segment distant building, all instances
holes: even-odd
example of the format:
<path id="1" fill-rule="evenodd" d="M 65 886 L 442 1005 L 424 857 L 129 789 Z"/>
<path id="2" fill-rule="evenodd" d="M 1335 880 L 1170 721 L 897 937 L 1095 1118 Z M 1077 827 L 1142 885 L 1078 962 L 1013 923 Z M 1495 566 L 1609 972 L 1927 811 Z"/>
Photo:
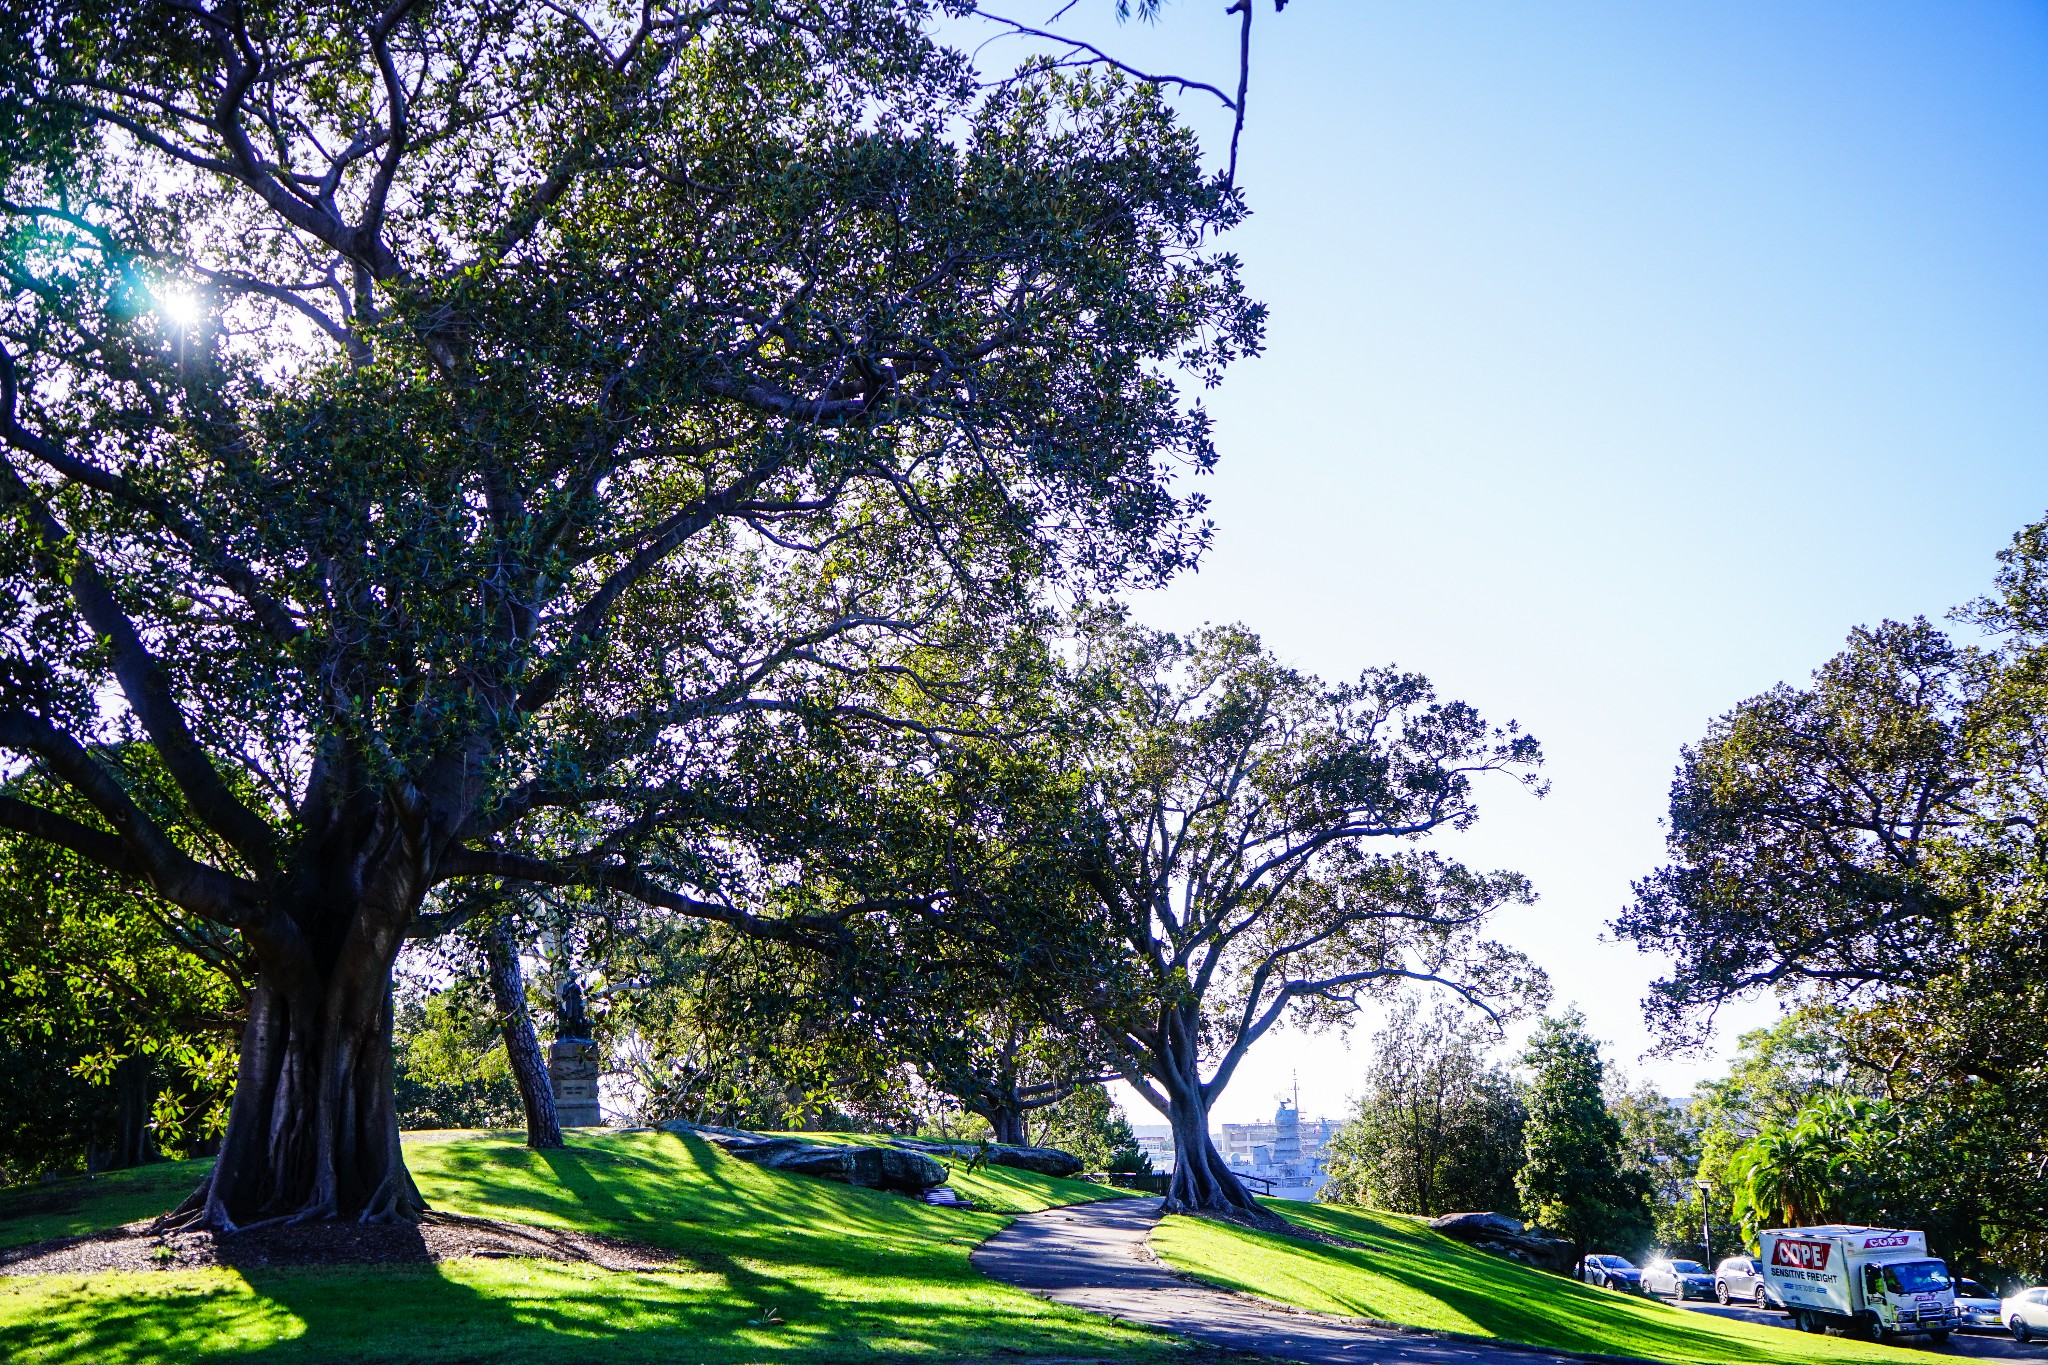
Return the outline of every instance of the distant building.
<path id="1" fill-rule="evenodd" d="M 1171 1173 L 1175 1165 L 1175 1145 L 1172 1138 L 1170 1126 L 1165 1124 L 1133 1123 L 1132 1130 L 1140 1150 L 1150 1158 L 1152 1170 L 1157 1173 Z"/>
<path id="2" fill-rule="evenodd" d="M 1332 1119 L 1301 1120 L 1296 1104 L 1282 1100 L 1271 1123 L 1223 1124 L 1218 1146 L 1227 1164 L 1237 1173 L 1272 1182 L 1275 1197 L 1311 1200 L 1324 1181 L 1324 1149 L 1343 1124 Z"/>
<path id="3" fill-rule="evenodd" d="M 1223 1124 L 1220 1132 L 1211 1135 L 1228 1166 L 1237 1173 L 1272 1182 L 1274 1196 L 1307 1200 L 1312 1198 L 1325 1179 L 1324 1158 L 1325 1148 L 1343 1125 L 1339 1119 L 1301 1120 L 1295 1103 L 1282 1100 L 1271 1123 Z M 1154 1171 L 1170 1174 L 1176 1167 L 1176 1150 L 1168 1124 L 1133 1124 L 1133 1131 L 1141 1150 L 1150 1157 Z"/>

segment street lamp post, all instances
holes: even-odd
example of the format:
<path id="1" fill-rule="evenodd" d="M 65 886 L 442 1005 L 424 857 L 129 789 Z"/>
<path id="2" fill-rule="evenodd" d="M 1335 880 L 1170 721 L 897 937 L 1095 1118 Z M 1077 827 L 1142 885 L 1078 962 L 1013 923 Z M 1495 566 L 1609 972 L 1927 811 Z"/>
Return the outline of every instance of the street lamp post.
<path id="1" fill-rule="evenodd" d="M 1712 1182 L 1704 1179 L 1697 1179 L 1694 1183 L 1699 1188 L 1702 1198 L 1702 1216 L 1703 1250 L 1707 1267 L 1712 1270 L 1710 1192 L 1713 1187 Z"/>

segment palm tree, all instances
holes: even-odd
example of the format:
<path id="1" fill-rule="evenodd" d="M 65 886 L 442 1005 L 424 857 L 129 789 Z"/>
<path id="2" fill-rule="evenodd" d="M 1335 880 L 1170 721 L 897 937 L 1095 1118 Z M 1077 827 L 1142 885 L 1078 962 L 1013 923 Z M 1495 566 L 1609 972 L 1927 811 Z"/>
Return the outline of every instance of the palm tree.
<path id="1" fill-rule="evenodd" d="M 1838 1093 L 1823 1096 L 1805 1105 L 1790 1125 L 1768 1126 L 1735 1153 L 1729 1167 L 1736 1212 L 1750 1236 L 1763 1226 L 1804 1226 L 1844 1220 L 1863 1212 L 1894 1155 L 1898 1139 L 1887 1102 Z"/>
<path id="2" fill-rule="evenodd" d="M 1751 1238 L 1763 1226 L 1804 1226 L 1827 1221 L 1832 1183 L 1829 1173 L 1830 1156 L 1812 1128 L 1800 1123 L 1788 1128 L 1768 1127 L 1737 1151 L 1730 1164 L 1735 1213 Z"/>

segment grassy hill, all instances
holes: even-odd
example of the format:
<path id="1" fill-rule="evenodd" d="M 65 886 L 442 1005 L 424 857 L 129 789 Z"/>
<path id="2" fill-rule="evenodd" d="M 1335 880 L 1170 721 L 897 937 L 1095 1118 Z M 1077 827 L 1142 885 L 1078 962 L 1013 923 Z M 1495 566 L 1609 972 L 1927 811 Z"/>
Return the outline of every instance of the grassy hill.
<path id="1" fill-rule="evenodd" d="M 968 1250 L 1005 1223 L 998 1212 L 937 1210 L 898 1196 L 761 1171 L 696 1140 L 648 1132 L 574 1135 L 568 1150 L 537 1154 L 505 1134 L 414 1134 L 407 1159 L 427 1199 L 438 1209 L 627 1238 L 682 1253 L 675 1270 L 632 1274 L 531 1259 L 462 1260 L 415 1267 L 230 1269 L 0 1278 L 0 1359 L 18 1365 L 81 1361 L 119 1365 L 225 1360 L 273 1362 L 660 1362 L 664 1365 L 1054 1356 L 1154 1360 L 1175 1350 L 1166 1337 L 1052 1305 L 983 1279 L 968 1265 Z M 204 1163 L 185 1163 L 0 1195 L 0 1247 L 104 1228 L 163 1212 L 197 1184 Z M 1001 1170 L 959 1175 L 953 1186 L 991 1209 L 1023 1211 L 1105 1196 L 1098 1186 Z"/>
<path id="2" fill-rule="evenodd" d="M 584 1133 L 562 1152 L 533 1153 L 508 1134 L 410 1134 L 407 1157 L 426 1197 L 442 1210 L 627 1238 L 681 1254 L 673 1269 L 630 1273 L 533 1259 L 471 1259 L 413 1266 L 189 1270 L 0 1278 L 0 1359 L 12 1365 L 165 1365 L 188 1361 L 424 1363 L 736 1365 L 740 1362 L 941 1361 L 1075 1357 L 1164 1365 L 1183 1349 L 1161 1335 L 1058 1307 L 980 1278 L 967 1254 L 1015 1213 L 1114 1196 L 1100 1187 L 1004 1169 L 956 1173 L 951 1183 L 986 1211 L 937 1210 L 897 1196 L 761 1171 L 698 1141 L 659 1133 Z M 1560 1280 L 1468 1249 L 1403 1216 L 1274 1200 L 1268 1205 L 1298 1223 L 1363 1245 L 1343 1248 L 1182 1217 L 1162 1221 L 1151 1244 L 1169 1263 L 1220 1285 L 1303 1308 L 1554 1347 L 1697 1365 L 1827 1365 L 1905 1361 L 1917 1353 L 1694 1314 Z M 151 1216 L 177 1203 L 198 1182 L 204 1163 L 182 1163 L 0 1194 L 0 1248 L 91 1231 Z"/>
<path id="3" fill-rule="evenodd" d="M 1599 1290 L 1473 1250 L 1434 1232 L 1414 1218 L 1333 1206 L 1267 1199 L 1267 1206 L 1297 1224 L 1363 1244 L 1364 1249 L 1336 1246 L 1184 1217 L 1161 1220 L 1150 1245 L 1168 1264 L 1218 1285 L 1304 1309 L 1552 1347 L 1698 1365 L 1838 1365 L 1842 1362 L 1897 1362 L 1926 1357 L 1921 1353 L 1679 1310 L 1658 1301 Z"/>

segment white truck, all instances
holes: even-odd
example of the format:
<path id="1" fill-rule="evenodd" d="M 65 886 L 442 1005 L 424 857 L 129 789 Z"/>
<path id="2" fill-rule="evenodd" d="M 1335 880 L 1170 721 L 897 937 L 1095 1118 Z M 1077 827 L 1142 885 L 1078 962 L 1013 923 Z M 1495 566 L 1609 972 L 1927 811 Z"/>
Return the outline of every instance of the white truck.
<path id="1" fill-rule="evenodd" d="M 1761 1261 L 1770 1290 L 1805 1331 L 1820 1333 L 1831 1327 L 1882 1342 L 1906 1335 L 1923 1335 L 1940 1344 L 1961 1324 L 1951 1280 L 1943 1261 L 1929 1256 L 1924 1231 L 1831 1225 L 1807 1228 L 1767 1230 L 1761 1234 Z"/>

